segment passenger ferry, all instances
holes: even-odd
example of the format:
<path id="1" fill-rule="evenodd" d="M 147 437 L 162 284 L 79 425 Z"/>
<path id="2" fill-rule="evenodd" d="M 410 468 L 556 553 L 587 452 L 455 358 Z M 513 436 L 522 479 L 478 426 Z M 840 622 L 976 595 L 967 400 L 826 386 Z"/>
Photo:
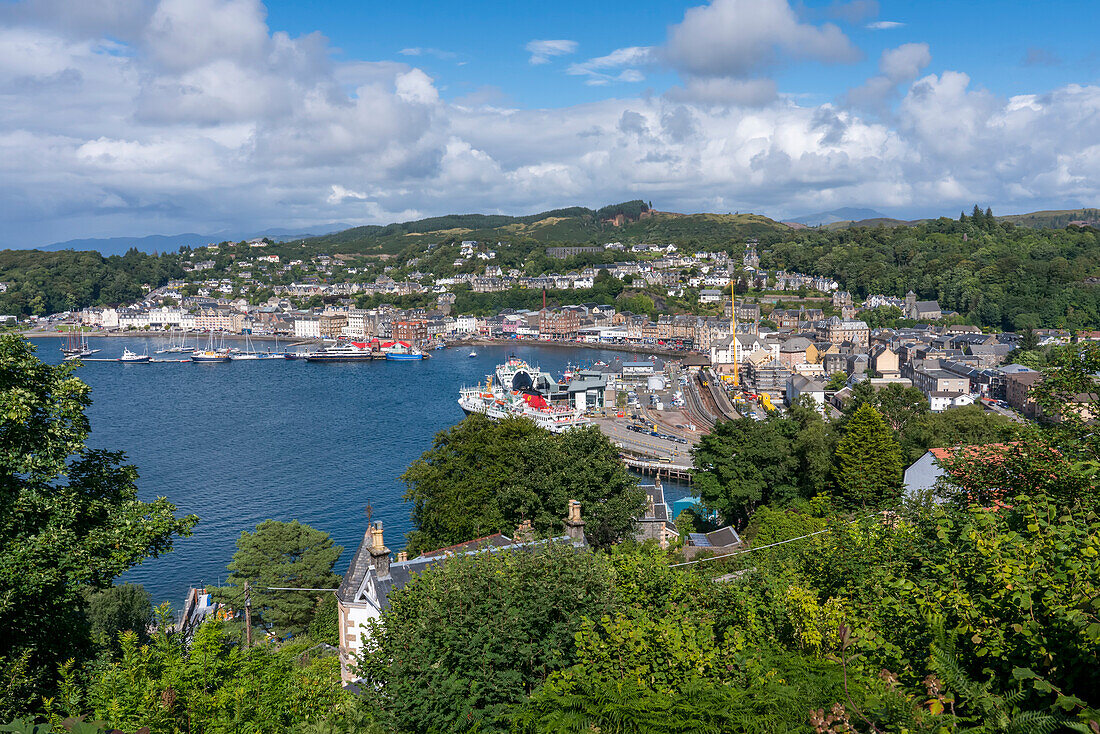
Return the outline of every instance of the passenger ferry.
<path id="1" fill-rule="evenodd" d="M 305 355 L 304 359 L 308 362 L 362 362 L 385 358 L 380 350 L 372 349 L 378 342 L 341 341 Z"/>
<path id="2" fill-rule="evenodd" d="M 549 376 L 515 356 L 510 356 L 506 363 L 498 366 L 495 375 L 499 384 L 493 385 L 493 375 L 488 376 L 484 385 L 472 388 L 461 388 L 458 401 L 460 408 L 467 414 L 480 413 L 496 420 L 509 416 L 520 416 L 528 418 L 541 427 L 556 433 L 562 432 L 571 428 L 591 424 L 582 409 L 565 405 L 552 405 L 535 389 L 547 385 Z"/>

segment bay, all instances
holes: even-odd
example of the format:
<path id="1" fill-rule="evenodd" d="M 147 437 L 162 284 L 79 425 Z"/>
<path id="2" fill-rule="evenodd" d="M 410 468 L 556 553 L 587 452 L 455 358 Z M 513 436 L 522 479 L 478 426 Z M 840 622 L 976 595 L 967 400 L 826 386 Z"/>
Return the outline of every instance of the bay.
<path id="1" fill-rule="evenodd" d="M 224 364 L 153 364 L 85 363 L 76 374 L 92 388 L 90 447 L 124 451 L 139 471 L 139 495 L 143 500 L 165 495 L 183 514 L 194 513 L 201 519 L 192 537 L 177 541 L 173 551 L 129 571 L 121 580 L 145 585 L 157 602 L 181 603 L 188 588 L 223 581 L 239 535 L 267 519 L 297 520 L 328 532 L 345 551 L 336 568 L 341 574 L 366 530 L 368 504 L 374 519 L 383 521 L 386 544 L 395 552 L 404 547 L 404 534 L 411 529 L 409 508 L 402 500 L 404 487 L 399 478 L 409 464 L 430 447 L 434 435 L 465 417 L 456 402 L 459 388 L 479 383 L 512 353 L 559 377 L 568 363 L 581 364 L 629 356 L 619 352 L 518 344 L 478 347 L 475 359 L 464 349 L 436 350 L 427 361 L 318 364 L 284 360 L 243 361 Z M 118 357 L 124 349 L 150 354 L 168 344 L 164 337 L 90 338 L 90 347 L 101 350 L 95 357 Z M 61 339 L 35 338 L 39 358 L 51 363 L 61 362 Z M 688 492 L 685 485 L 665 483 L 669 503 Z"/>

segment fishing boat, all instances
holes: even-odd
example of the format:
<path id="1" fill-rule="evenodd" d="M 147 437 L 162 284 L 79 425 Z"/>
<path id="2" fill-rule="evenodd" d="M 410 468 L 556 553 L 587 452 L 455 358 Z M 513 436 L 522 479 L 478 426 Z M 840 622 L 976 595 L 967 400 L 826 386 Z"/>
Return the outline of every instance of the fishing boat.
<path id="1" fill-rule="evenodd" d="M 407 342 L 401 341 L 395 341 L 382 343 L 381 350 L 383 352 L 385 359 L 393 361 L 410 361 L 427 359 L 428 355 Z"/>
<path id="2" fill-rule="evenodd" d="M 119 360 L 119 362 L 126 363 L 148 363 L 151 359 L 148 354 L 138 354 L 126 348 Z"/>

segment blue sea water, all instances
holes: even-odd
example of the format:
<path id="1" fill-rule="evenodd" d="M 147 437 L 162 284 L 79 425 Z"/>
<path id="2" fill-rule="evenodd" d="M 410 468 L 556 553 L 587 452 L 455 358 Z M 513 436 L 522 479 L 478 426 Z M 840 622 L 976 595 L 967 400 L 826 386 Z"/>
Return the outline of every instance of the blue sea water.
<path id="1" fill-rule="evenodd" d="M 144 584 L 155 600 L 180 604 L 188 587 L 218 583 L 226 574 L 239 535 L 267 519 L 297 520 L 328 532 L 345 551 L 336 568 L 341 574 L 366 528 L 368 503 L 375 519 L 383 522 L 387 546 L 399 551 L 411 526 L 400 474 L 431 445 L 434 434 L 463 420 L 456 401 L 459 387 L 477 384 L 512 352 L 558 377 L 568 363 L 579 364 L 628 356 L 618 352 L 519 345 L 477 347 L 478 357 L 469 359 L 467 349 L 437 350 L 428 361 L 313 364 L 302 361 L 267 360 L 212 364 L 151 364 L 85 363 L 76 374 L 92 388 L 90 447 L 124 451 L 139 471 L 139 492 L 143 500 L 165 495 L 182 514 L 195 513 L 201 520 L 191 537 L 177 541 L 173 551 L 131 570 L 121 580 Z M 90 338 L 90 347 L 102 350 L 94 357 L 118 357 L 124 348 L 151 354 L 168 343 L 161 337 Z M 61 339 L 34 339 L 39 357 L 51 363 L 61 362 Z M 687 492 L 685 485 L 665 485 L 669 503 Z"/>

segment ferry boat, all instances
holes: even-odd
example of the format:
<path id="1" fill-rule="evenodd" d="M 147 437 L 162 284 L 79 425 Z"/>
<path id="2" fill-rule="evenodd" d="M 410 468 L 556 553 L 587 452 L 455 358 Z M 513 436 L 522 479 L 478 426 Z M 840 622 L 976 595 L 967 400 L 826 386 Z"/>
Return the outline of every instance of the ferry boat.
<path id="1" fill-rule="evenodd" d="M 304 359 L 309 362 L 362 362 L 382 358 L 381 353 L 371 348 L 372 342 L 342 341 L 305 355 Z M 296 356 L 291 357 L 289 352 L 287 358 L 304 358 Z"/>
<path id="2" fill-rule="evenodd" d="M 509 391 L 491 385 L 491 377 L 485 386 L 461 389 L 458 404 L 465 414 L 481 413 L 495 419 L 502 419 L 509 416 L 527 417 L 540 427 L 556 433 L 560 433 L 572 428 L 590 424 L 590 420 L 578 409 L 565 406 L 551 406 L 542 396 L 518 391 Z"/>

